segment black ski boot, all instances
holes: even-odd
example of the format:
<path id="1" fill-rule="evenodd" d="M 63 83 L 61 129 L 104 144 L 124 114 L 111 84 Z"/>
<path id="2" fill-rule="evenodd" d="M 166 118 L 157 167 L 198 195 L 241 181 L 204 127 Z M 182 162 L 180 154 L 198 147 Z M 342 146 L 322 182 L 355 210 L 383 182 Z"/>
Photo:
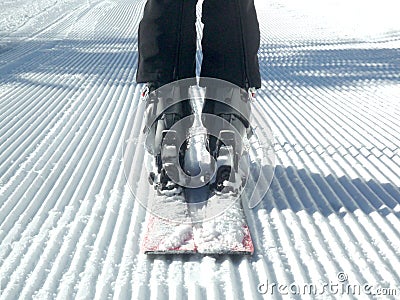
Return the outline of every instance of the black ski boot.
<path id="1" fill-rule="evenodd" d="M 144 131 L 146 135 L 146 149 L 155 157 L 155 170 L 149 174 L 149 181 L 160 194 L 181 194 L 184 183 L 181 168 L 186 144 L 178 145 L 178 141 L 183 140 L 186 133 L 182 130 L 177 131 L 171 129 L 176 122 L 191 114 L 190 103 L 188 99 L 187 88 L 173 83 L 162 86 L 157 83 L 149 83 L 144 88 L 142 92 L 142 98 L 146 103 L 146 119 Z"/>
<path id="2" fill-rule="evenodd" d="M 215 159 L 217 163 L 217 171 L 210 185 L 211 190 L 216 193 L 228 193 L 239 194 L 246 181 L 248 173 L 240 168 L 240 161 L 243 156 L 247 155 L 246 150 L 243 144 L 243 139 L 250 137 L 251 133 L 250 124 L 250 119 L 251 109 L 250 102 L 255 96 L 255 89 L 250 89 L 246 91 L 237 87 L 227 87 L 229 88 L 213 89 L 210 92 L 206 90 L 206 101 L 203 109 L 203 113 L 218 116 L 217 122 L 213 121 L 207 121 L 207 116 L 202 120 L 209 132 L 220 132 L 217 134 L 210 135 L 208 145 L 210 153 Z"/>

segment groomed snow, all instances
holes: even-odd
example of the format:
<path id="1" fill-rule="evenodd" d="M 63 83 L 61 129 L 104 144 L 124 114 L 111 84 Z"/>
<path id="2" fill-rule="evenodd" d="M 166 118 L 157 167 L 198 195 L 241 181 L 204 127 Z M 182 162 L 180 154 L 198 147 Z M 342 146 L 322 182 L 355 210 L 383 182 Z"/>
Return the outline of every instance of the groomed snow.
<path id="1" fill-rule="evenodd" d="M 263 84 L 254 107 L 255 126 L 262 128 L 269 124 L 275 135 L 276 170 L 271 187 L 260 205 L 246 211 L 255 249 L 253 257 L 171 256 L 146 256 L 141 251 L 148 213 L 131 192 L 146 198 L 153 193 L 147 182 L 143 147 L 134 148 L 132 158 L 121 158 L 127 131 L 143 129 L 143 112 L 138 107 L 140 88 L 135 82 L 137 55 L 137 29 L 145 0 L 36 1 L 19 0 L 0 2 L 0 299 L 254 299 L 271 298 L 366 299 L 366 292 L 389 293 L 393 296 L 374 296 L 375 299 L 397 299 L 400 294 L 400 116 L 400 68 L 399 57 L 400 37 L 399 4 L 393 0 L 374 1 L 256 0 L 262 36 L 259 55 Z M 290 295 L 307 284 L 313 284 L 318 294 Z M 132 164 L 132 185 L 127 184 L 123 162 Z M 176 236 L 184 235 L 186 227 L 181 227 Z M 209 225 L 212 232 L 225 229 Z"/>

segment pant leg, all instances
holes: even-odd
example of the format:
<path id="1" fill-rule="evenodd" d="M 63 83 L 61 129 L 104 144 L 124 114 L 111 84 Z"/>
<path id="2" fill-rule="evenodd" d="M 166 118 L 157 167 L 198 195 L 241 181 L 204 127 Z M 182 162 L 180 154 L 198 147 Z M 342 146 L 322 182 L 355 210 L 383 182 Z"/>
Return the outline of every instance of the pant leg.
<path id="1" fill-rule="evenodd" d="M 196 32 L 195 26 L 196 14 L 196 4 L 197 0 L 147 0 L 144 10 L 143 17 L 139 25 L 138 40 L 138 48 L 139 56 L 137 76 L 136 78 L 138 83 L 151 82 L 157 82 L 164 84 L 180 79 L 185 78 L 195 77 Z"/>
<path id="2" fill-rule="evenodd" d="M 201 71 L 201 77 L 209 77 L 222 79 L 235 84 L 243 88 L 254 87 L 259 88 L 261 83 L 257 53 L 260 45 L 260 36 L 259 25 L 254 4 L 254 0 L 204 0 L 202 20 L 204 26 L 202 43 L 203 59 Z"/>

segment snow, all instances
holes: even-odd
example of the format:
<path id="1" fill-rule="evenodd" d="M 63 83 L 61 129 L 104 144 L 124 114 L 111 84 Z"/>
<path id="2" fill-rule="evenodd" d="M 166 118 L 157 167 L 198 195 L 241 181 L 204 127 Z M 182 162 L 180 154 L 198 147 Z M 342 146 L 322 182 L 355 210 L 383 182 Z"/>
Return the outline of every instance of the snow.
<path id="1" fill-rule="evenodd" d="M 2 38 L 2 42 L 0 42 L 0 51 L 7 43 L 33 36 L 37 33 L 51 26 L 55 22 L 59 21 L 62 17 L 82 5 L 82 1 L 76 0 L 46 0 L 28 1 L 22 0 L 12 1 L 6 0 L 0 3 L 1 10 L 0 13 L 0 35 Z"/>
<path id="2" fill-rule="evenodd" d="M 86 1 L 64 0 L 20 0 L 0 2 L 0 299 L 147 299 L 188 298 L 192 299 L 335 298 L 363 299 L 370 295 L 360 294 L 281 295 L 277 290 L 259 293 L 259 284 L 292 284 L 313 283 L 321 289 L 324 284 L 338 283 L 338 273 L 349 279 L 344 283 L 396 289 L 395 297 L 374 297 L 396 299 L 400 293 L 400 153 L 399 124 L 400 102 L 399 69 L 400 23 L 397 13 L 400 5 L 394 0 L 371 1 L 256 0 L 262 36 L 259 54 L 263 85 L 253 106 L 254 124 L 261 132 L 272 127 L 276 169 L 270 188 L 256 207 L 245 205 L 246 215 L 256 252 L 250 257 L 182 255 L 148 257 L 140 248 L 151 213 L 145 208 L 154 192 L 147 182 L 148 160 L 139 134 L 143 128 L 143 111 L 139 103 L 140 87 L 135 82 L 137 55 L 137 28 L 145 1 L 111 0 Z M 205 240 L 204 247 L 214 247 L 213 240 L 222 239 L 234 244 L 243 237 L 235 222 L 220 222 L 213 218 L 202 230 L 193 232 Z M 170 245 L 179 245 L 190 240 L 189 227 L 181 223 L 171 234 Z M 269 134 L 261 135 L 260 146 L 250 140 L 250 152 L 256 157 L 261 155 Z M 237 219 L 235 205 L 218 218 L 232 221 Z M 174 213 L 174 200 L 160 211 Z M 262 176 L 271 177 L 271 168 L 264 167 Z M 267 190 L 266 186 L 255 191 L 258 196 Z"/>
<path id="3" fill-rule="evenodd" d="M 167 240 L 164 240 L 160 247 L 160 250 L 167 250 L 173 248 L 181 247 L 184 243 L 192 234 L 192 229 L 191 225 L 179 225 L 176 229 L 171 236 L 169 236 Z"/>

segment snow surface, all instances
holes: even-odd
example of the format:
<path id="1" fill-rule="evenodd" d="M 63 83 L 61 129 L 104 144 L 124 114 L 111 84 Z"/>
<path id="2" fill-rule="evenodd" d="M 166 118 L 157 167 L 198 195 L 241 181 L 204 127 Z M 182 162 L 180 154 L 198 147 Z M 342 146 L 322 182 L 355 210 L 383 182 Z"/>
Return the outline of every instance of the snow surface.
<path id="1" fill-rule="evenodd" d="M 253 257 L 161 256 L 148 257 L 140 252 L 148 213 L 131 192 L 146 198 L 152 191 L 147 182 L 143 147 L 133 148 L 134 156 L 122 159 L 122 150 L 127 130 L 142 130 L 143 112 L 138 109 L 140 89 L 135 82 L 137 55 L 137 29 L 145 0 L 36 1 L 20 0 L 0 3 L 0 294 L 0 299 L 180 299 L 260 299 L 264 298 L 375 299 L 398 298 L 400 293 L 400 152 L 400 68 L 399 57 L 400 37 L 399 4 L 393 0 L 372 1 L 256 0 L 262 36 L 259 54 L 263 83 L 253 110 L 255 125 L 262 128 L 269 124 L 275 135 L 276 170 L 271 187 L 260 205 L 246 211 L 255 249 Z M 258 292 L 259 284 L 275 283 L 283 285 L 311 283 L 319 286 L 340 281 L 355 286 L 367 283 L 374 287 L 397 289 L 397 297 L 324 293 L 316 295 L 281 295 L 276 288 L 271 296 L 271 288 L 263 295 Z M 128 185 L 124 173 L 123 160 L 134 166 L 130 175 L 134 184 Z"/>

